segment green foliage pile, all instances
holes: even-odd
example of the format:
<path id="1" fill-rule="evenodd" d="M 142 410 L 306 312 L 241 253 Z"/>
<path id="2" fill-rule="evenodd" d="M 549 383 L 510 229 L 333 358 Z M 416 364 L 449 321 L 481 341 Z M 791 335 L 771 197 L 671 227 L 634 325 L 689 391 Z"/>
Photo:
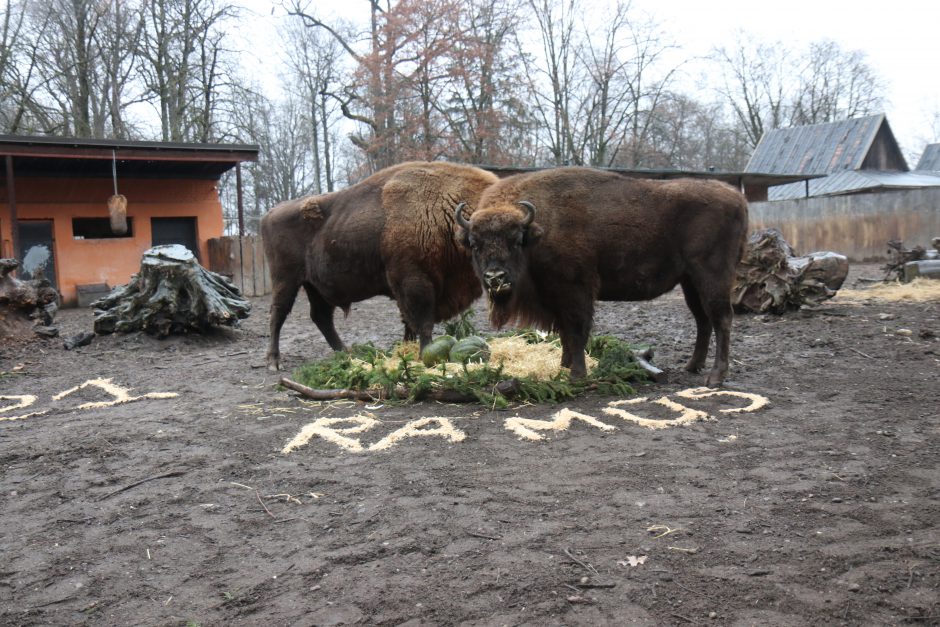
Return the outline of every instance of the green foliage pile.
<path id="1" fill-rule="evenodd" d="M 572 381 L 565 371 L 551 379 L 516 378 L 511 400 L 497 391 L 496 386 L 507 379 L 500 364 L 485 364 L 470 369 L 465 365 L 457 372 L 448 372 L 444 365 L 427 367 L 414 355 L 392 349 L 384 352 L 371 344 L 353 346 L 348 353 L 336 353 L 325 359 L 303 365 L 292 374 L 294 380 L 313 389 L 351 389 L 381 393 L 389 400 L 403 402 L 419 401 L 433 391 L 446 390 L 474 398 L 483 405 L 499 409 L 508 408 L 510 400 L 524 402 L 555 403 L 574 398 L 594 390 L 603 394 L 629 396 L 636 393 L 634 385 L 648 380 L 647 374 L 636 361 L 629 345 L 611 336 L 596 336 L 589 341 L 587 353 L 598 360 L 598 365 L 582 380 Z M 531 343 L 554 340 L 526 330 L 521 332 Z"/>
<path id="2" fill-rule="evenodd" d="M 443 327 L 445 335 L 449 335 L 458 340 L 479 334 L 471 319 L 474 317 L 474 311 L 469 308 L 449 321 L 444 322 Z"/>

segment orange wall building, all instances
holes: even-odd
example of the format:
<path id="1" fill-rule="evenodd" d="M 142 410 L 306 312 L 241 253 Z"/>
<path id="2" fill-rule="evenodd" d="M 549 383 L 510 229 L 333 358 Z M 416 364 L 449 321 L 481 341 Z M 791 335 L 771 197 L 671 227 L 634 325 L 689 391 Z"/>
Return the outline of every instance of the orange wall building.
<path id="1" fill-rule="evenodd" d="M 218 188 L 220 176 L 241 162 L 257 159 L 257 146 L 127 142 L 36 137 L 0 136 L 0 155 L 5 163 L 0 170 L 0 231 L 0 257 L 15 257 L 20 261 L 19 278 L 30 278 L 38 269 L 57 286 L 65 305 L 77 304 L 80 292 L 125 284 L 139 270 L 142 253 L 156 244 L 180 243 L 190 248 L 205 266 L 209 258 L 207 240 L 223 236 L 224 223 Z M 111 231 L 107 200 L 115 193 L 115 183 L 119 193 L 127 197 L 127 232 L 119 235 Z"/>

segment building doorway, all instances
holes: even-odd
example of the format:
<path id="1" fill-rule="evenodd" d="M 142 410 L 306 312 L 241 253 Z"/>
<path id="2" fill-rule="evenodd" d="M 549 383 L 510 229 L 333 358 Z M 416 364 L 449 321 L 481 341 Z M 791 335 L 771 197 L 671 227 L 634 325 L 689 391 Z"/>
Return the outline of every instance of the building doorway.
<path id="1" fill-rule="evenodd" d="M 198 261 L 200 257 L 196 229 L 196 217 L 184 217 L 182 218 L 151 218 L 152 246 L 175 244 L 183 245 L 191 251 Z"/>
<path id="2" fill-rule="evenodd" d="M 49 220 L 35 221 L 18 221 L 18 237 L 21 254 L 18 272 L 20 280 L 32 280 L 43 277 L 49 280 L 53 287 L 58 289 L 54 254 L 53 222 Z"/>

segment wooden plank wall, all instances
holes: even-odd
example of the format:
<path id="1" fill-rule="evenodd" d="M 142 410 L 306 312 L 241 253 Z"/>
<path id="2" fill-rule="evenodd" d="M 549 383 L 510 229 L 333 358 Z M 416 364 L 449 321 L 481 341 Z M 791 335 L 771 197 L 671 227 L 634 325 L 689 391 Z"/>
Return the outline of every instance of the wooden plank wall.
<path id="1" fill-rule="evenodd" d="M 831 251 L 845 255 L 852 261 L 873 261 L 887 259 L 887 241 L 894 239 L 900 239 L 908 249 L 918 244 L 929 249 L 932 238 L 940 236 L 940 187 L 768 202 L 749 203 L 750 231 L 771 227 L 777 228 L 800 256 L 817 251 Z"/>
<path id="2" fill-rule="evenodd" d="M 228 236 L 208 240 L 209 260 L 209 269 L 230 278 L 245 296 L 261 296 L 271 292 L 271 282 L 267 265 L 263 250 L 261 236 L 249 235 L 244 237 Z"/>

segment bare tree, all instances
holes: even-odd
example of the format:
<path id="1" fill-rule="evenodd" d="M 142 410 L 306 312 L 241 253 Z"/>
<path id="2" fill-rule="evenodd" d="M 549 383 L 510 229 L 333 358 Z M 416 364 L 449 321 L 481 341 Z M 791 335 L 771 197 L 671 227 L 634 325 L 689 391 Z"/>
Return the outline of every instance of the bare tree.
<path id="1" fill-rule="evenodd" d="M 224 79 L 224 67 L 221 61 L 228 52 L 222 45 L 224 38 L 224 25 L 237 14 L 235 5 L 225 0 L 145 0 L 146 26 L 142 38 L 139 52 L 142 60 L 142 72 L 147 92 L 160 115 L 162 141 L 206 141 L 217 136 L 213 129 L 214 117 L 220 105 L 218 100 L 220 84 Z"/>
<path id="2" fill-rule="evenodd" d="M 742 34 L 741 41 L 735 49 L 722 48 L 715 52 L 715 57 L 723 67 L 724 86 L 723 95 L 732 108 L 751 145 L 755 147 L 766 131 L 785 126 L 825 123 L 873 113 L 882 107 L 884 88 L 880 79 L 869 65 L 861 51 L 845 51 L 837 43 L 827 40 L 811 43 L 804 53 L 787 49 L 780 43 L 769 45 L 757 43 Z"/>
<path id="3" fill-rule="evenodd" d="M 722 93 L 731 107 L 751 146 L 756 147 L 764 133 L 769 130 L 781 127 L 788 118 L 786 81 L 789 74 L 785 61 L 792 53 L 780 43 L 770 45 L 758 43 L 739 31 L 739 44 L 734 48 L 723 47 L 714 51 L 714 56 L 722 66 L 724 87 Z"/>
<path id="4" fill-rule="evenodd" d="M 44 6 L 34 6 L 31 13 L 34 42 L 40 53 L 37 59 L 37 70 L 43 85 L 42 96 L 55 110 L 59 126 L 52 129 L 61 134 L 82 137 L 90 137 L 102 134 L 109 98 L 102 91 L 103 52 L 98 45 L 98 31 L 103 15 L 108 9 L 91 0 L 53 0 Z"/>
<path id="5" fill-rule="evenodd" d="M 18 133 L 25 127 L 41 126 L 40 120 L 43 116 L 44 109 L 35 97 L 35 93 L 41 84 L 36 70 L 40 52 L 32 42 L 31 36 L 33 32 L 28 27 L 25 3 L 15 3 L 11 0 L 5 1 L 0 19 L 2 26 L 0 33 L 0 129 L 6 133 Z"/>
<path id="6" fill-rule="evenodd" d="M 287 57 L 288 72 L 285 78 L 289 88 L 307 105 L 302 115 L 308 120 L 313 171 L 312 192 L 333 191 L 335 182 L 333 170 L 336 118 L 338 114 L 335 101 L 328 95 L 341 89 L 337 65 L 340 60 L 341 51 L 338 42 L 318 29 L 305 28 L 300 22 L 290 22 L 284 39 L 288 42 Z"/>
<path id="7" fill-rule="evenodd" d="M 580 156 L 575 154 L 575 142 L 572 119 L 576 114 L 578 107 L 573 100 L 584 92 L 581 86 L 582 75 L 577 71 L 579 41 L 577 37 L 576 18 L 582 13 L 578 0 L 529 0 L 528 7 L 537 25 L 541 48 L 541 58 L 537 59 L 529 55 L 523 57 L 533 104 L 532 109 L 544 134 L 552 163 L 559 165 L 580 161 Z M 519 49 L 525 49 L 524 45 L 519 42 Z"/>
<path id="8" fill-rule="evenodd" d="M 737 127 L 727 119 L 726 109 L 722 103 L 702 103 L 682 93 L 671 93 L 662 99 L 660 108 L 650 130 L 648 140 L 648 166 L 689 170 L 740 170 L 746 165 L 751 149 Z"/>
<path id="9" fill-rule="evenodd" d="M 811 43 L 798 68 L 799 81 L 793 99 L 791 125 L 804 125 L 830 122 L 855 117 L 869 115 L 881 109 L 883 105 L 884 85 L 866 61 L 865 54 L 859 50 L 845 51 L 836 43 L 830 40 Z"/>

